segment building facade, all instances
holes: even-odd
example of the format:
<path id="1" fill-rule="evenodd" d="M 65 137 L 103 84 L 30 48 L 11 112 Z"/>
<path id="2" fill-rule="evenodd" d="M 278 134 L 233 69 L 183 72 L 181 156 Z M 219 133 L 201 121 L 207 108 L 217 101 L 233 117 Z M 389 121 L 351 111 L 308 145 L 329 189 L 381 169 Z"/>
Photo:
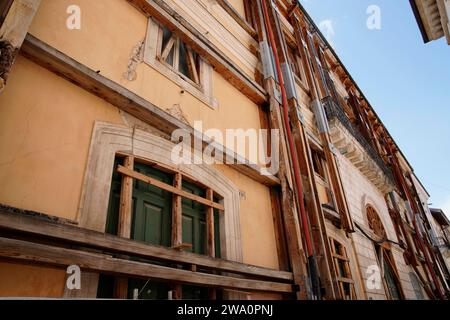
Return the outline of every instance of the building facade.
<path id="1" fill-rule="evenodd" d="M 449 296 L 448 269 L 440 251 L 434 249 L 430 210 L 426 206 L 428 196 L 412 169 L 371 105 L 302 6 L 297 1 L 197 0 L 8 0 L 0 8 L 0 158 L 0 297 L 25 297 L 153 299 L 445 299 Z"/>

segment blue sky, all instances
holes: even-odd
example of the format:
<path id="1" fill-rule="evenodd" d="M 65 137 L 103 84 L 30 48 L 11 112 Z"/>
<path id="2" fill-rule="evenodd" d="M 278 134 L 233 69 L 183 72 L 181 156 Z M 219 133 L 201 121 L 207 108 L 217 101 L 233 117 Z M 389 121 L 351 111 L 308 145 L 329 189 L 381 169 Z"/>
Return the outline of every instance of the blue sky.
<path id="1" fill-rule="evenodd" d="M 317 25 L 322 23 L 322 30 L 329 38 L 336 52 L 380 117 L 413 167 L 417 175 L 431 196 L 432 207 L 441 207 L 450 217 L 450 130 L 450 48 L 443 39 L 424 45 L 408 0 L 300 0 Z M 369 16 L 366 12 L 369 5 L 377 5 L 381 10 L 381 30 L 369 30 L 366 23 Z"/>

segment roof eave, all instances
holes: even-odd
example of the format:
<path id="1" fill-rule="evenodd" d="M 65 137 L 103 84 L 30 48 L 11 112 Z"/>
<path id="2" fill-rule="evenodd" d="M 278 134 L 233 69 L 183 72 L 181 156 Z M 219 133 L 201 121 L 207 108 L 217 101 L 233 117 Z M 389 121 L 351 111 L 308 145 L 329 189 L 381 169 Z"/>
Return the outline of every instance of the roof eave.
<path id="1" fill-rule="evenodd" d="M 419 10 L 415 1 L 416 0 L 410 0 L 410 3 L 416 20 L 422 36 L 424 43 L 427 43 L 431 41 L 429 38 L 422 20 Z"/>

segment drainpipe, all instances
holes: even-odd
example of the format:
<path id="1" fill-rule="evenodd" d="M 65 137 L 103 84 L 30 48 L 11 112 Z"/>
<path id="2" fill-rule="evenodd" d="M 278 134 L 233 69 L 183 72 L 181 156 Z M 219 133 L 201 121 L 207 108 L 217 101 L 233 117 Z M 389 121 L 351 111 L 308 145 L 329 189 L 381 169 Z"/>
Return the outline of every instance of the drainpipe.
<path id="1" fill-rule="evenodd" d="M 281 68 L 277 47 L 269 17 L 266 0 L 259 0 L 262 6 L 264 21 L 268 35 L 274 58 L 275 65 L 282 95 L 283 119 L 286 130 L 288 140 L 290 157 L 291 157 L 295 183 L 297 190 L 296 194 L 298 203 L 300 208 L 300 215 L 302 223 L 303 233 L 304 233 L 311 281 L 315 296 L 320 300 L 320 290 L 318 270 L 316 264 L 311 236 L 310 237 L 309 223 L 304 204 L 303 195 L 303 187 L 301 181 L 301 176 L 298 159 L 295 153 L 295 145 L 290 125 L 287 97 L 283 75 Z"/>

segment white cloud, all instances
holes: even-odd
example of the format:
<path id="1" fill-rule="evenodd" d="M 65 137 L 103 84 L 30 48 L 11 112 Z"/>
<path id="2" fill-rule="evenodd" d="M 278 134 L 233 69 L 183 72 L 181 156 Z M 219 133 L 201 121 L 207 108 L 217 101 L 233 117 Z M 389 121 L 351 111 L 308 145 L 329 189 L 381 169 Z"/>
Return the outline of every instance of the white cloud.
<path id="1" fill-rule="evenodd" d="M 328 41 L 333 47 L 333 38 L 335 34 L 334 24 L 333 20 L 329 19 L 324 19 L 326 20 L 321 21 L 318 25 L 319 28 L 324 35 Z"/>

